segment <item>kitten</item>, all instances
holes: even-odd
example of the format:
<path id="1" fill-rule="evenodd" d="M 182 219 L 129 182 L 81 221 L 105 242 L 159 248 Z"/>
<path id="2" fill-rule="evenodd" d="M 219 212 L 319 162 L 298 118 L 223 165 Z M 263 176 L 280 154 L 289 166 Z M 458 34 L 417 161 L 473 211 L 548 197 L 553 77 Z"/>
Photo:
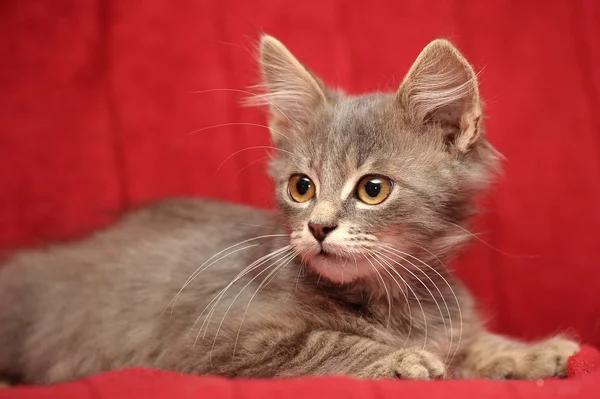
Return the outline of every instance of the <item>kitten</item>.
<path id="1" fill-rule="evenodd" d="M 0 373 L 20 378 L 25 383 L 57 383 L 112 369 L 140 366 L 198 374 L 214 374 L 233 377 L 288 377 L 314 375 L 344 375 L 362 378 L 541 378 L 565 375 L 567 358 L 578 351 L 577 343 L 558 337 L 531 345 L 487 332 L 478 318 L 472 298 L 444 265 L 468 239 L 465 229 L 477 194 L 486 188 L 498 163 L 498 155 L 486 139 L 476 74 L 451 42 L 435 39 L 420 54 L 396 93 L 349 96 L 330 90 L 273 37 L 263 36 L 259 48 L 266 92 L 252 101 L 270 108 L 270 130 L 278 152 L 269 169 L 275 182 L 279 213 L 201 200 L 171 200 L 129 213 L 113 227 L 76 242 L 18 253 L 0 269 Z"/>

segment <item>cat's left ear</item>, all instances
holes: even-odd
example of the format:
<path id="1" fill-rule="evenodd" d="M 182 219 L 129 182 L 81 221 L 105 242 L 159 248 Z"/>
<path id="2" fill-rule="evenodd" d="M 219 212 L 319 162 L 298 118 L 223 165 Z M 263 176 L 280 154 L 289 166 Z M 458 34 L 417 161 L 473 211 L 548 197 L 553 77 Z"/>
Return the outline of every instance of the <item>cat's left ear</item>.
<path id="1" fill-rule="evenodd" d="M 437 123 L 442 127 L 447 138 L 462 152 L 467 152 L 482 134 L 482 104 L 480 98 L 477 77 L 472 67 L 457 49 L 448 40 L 438 39 L 427 45 L 418 57 L 401 84 L 397 93 L 397 97 L 406 113 L 413 123 Z"/>
<path id="2" fill-rule="evenodd" d="M 260 60 L 263 77 L 263 84 L 267 92 L 254 96 L 250 101 L 250 105 L 266 105 L 270 108 L 272 133 L 273 139 L 276 144 L 280 144 L 281 138 L 281 131 L 286 129 L 290 124 L 300 128 L 311 122 L 318 108 L 327 103 L 328 99 L 327 89 L 308 69 L 304 67 L 282 43 L 270 35 L 262 35 L 260 42 Z"/>

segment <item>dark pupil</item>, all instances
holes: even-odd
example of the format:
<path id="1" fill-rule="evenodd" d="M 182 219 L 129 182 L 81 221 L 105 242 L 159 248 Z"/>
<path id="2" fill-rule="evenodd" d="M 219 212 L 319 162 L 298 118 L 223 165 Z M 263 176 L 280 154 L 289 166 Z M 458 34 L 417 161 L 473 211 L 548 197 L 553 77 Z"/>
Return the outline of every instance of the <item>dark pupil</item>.
<path id="1" fill-rule="evenodd" d="M 381 181 L 378 179 L 372 179 L 367 182 L 365 186 L 365 191 L 370 197 L 375 198 L 380 194 L 381 190 Z"/>
<path id="2" fill-rule="evenodd" d="M 297 180 L 296 187 L 296 191 L 302 196 L 308 193 L 309 190 L 311 186 L 311 181 L 306 177 L 301 177 Z"/>

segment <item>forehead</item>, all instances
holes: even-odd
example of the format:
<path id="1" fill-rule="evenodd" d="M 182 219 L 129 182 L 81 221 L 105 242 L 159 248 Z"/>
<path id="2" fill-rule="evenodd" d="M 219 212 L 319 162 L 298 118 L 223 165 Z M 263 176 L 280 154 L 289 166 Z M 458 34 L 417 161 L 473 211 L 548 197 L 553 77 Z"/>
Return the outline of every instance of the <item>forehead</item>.
<path id="1" fill-rule="evenodd" d="M 389 102 L 387 97 L 383 95 L 374 95 L 347 98 L 332 106 L 321 114 L 307 138 L 299 155 L 298 164 L 318 175 L 319 180 L 327 182 L 327 186 L 332 189 L 340 189 L 349 177 L 361 170 L 368 170 L 372 168 L 382 168 L 390 163 L 390 156 L 393 151 L 393 143 L 390 136 L 390 125 L 392 121 L 385 111 Z M 385 171 L 379 170 L 380 174 Z"/>
<path id="2" fill-rule="evenodd" d="M 390 119 L 387 110 L 389 101 L 388 96 L 379 95 L 364 96 L 347 98 L 337 103 L 325 112 L 319 124 L 323 131 L 315 132 L 325 146 L 336 155 L 344 156 L 349 155 L 357 157 L 359 162 L 364 162 L 368 155 L 380 150 L 387 137 L 386 124 Z M 327 150 L 324 154 L 327 159 Z"/>

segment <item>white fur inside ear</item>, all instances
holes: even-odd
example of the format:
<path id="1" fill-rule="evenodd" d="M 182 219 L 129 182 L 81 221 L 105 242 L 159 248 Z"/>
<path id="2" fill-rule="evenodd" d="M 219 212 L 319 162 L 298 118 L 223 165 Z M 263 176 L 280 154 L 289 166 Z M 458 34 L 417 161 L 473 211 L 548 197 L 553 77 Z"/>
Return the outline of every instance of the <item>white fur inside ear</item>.
<path id="1" fill-rule="evenodd" d="M 433 121 L 439 123 L 443 128 L 447 135 L 456 136 L 457 143 L 464 147 L 475 141 L 479 133 L 479 123 L 481 116 L 481 105 L 476 74 L 468 62 L 450 42 L 440 39 L 432 42 L 422 51 L 405 78 L 398 91 L 398 97 L 411 119 L 420 122 Z"/>
<path id="2" fill-rule="evenodd" d="M 326 96 L 319 84 L 311 74 L 292 54 L 283 44 L 273 37 L 266 35 L 261 38 L 260 55 L 265 93 L 256 95 L 248 100 L 248 105 L 261 106 L 269 106 L 273 117 L 281 122 L 294 123 L 306 123 L 314 114 L 315 109 L 326 101 Z"/>

